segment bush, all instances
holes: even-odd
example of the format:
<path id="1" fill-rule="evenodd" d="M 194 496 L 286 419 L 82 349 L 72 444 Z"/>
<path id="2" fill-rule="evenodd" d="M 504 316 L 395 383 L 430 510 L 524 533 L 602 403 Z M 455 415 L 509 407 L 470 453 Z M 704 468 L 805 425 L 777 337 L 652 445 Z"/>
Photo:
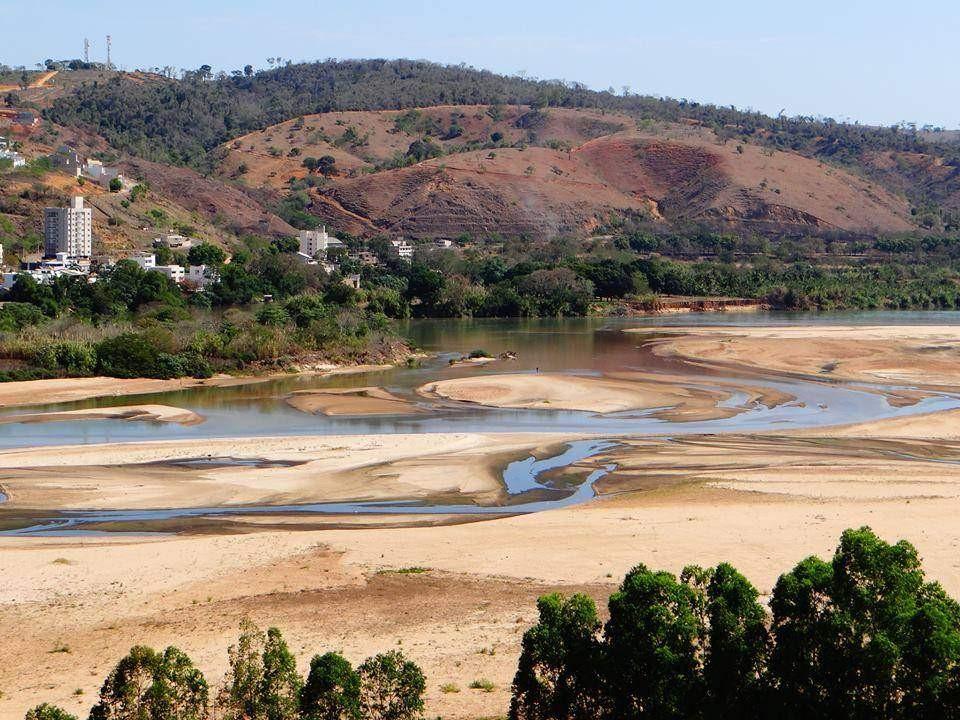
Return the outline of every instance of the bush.
<path id="1" fill-rule="evenodd" d="M 96 346 L 97 371 L 101 374 L 113 377 L 123 378 L 154 377 L 158 371 L 166 369 L 157 368 L 158 350 L 142 336 L 134 333 L 124 333 L 102 341 Z"/>
<path id="2" fill-rule="evenodd" d="M 9 302 L 0 307 L 0 331 L 11 332 L 18 331 L 28 326 L 39 324 L 46 319 L 42 311 L 35 305 L 29 303 Z"/>
<path id="3" fill-rule="evenodd" d="M 25 716 L 25 720 L 77 720 L 76 716 L 69 713 L 57 706 L 46 703 L 42 703 L 29 710 Z"/>

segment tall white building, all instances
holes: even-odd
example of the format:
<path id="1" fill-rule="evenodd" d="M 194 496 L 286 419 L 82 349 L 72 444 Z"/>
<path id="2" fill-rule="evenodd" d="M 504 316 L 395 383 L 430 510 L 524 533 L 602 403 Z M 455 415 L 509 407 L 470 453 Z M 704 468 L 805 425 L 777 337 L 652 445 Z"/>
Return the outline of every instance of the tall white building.
<path id="1" fill-rule="evenodd" d="M 324 226 L 321 230 L 303 230 L 299 231 L 299 252 L 312 257 L 316 257 L 318 253 L 325 253 L 329 248 L 338 247 L 343 247 L 344 243 L 339 239 L 329 236 Z"/>
<path id="2" fill-rule="evenodd" d="M 44 208 L 44 255 L 51 258 L 58 253 L 65 253 L 70 257 L 89 257 L 92 253 L 92 210 L 84 207 L 84 200 L 82 196 L 72 197 L 70 206 L 66 208 Z"/>

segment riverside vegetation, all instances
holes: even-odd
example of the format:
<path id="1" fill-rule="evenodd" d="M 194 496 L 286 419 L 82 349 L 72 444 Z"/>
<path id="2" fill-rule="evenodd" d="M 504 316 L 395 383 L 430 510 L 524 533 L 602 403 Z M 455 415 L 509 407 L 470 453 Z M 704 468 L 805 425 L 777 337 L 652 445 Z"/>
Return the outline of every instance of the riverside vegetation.
<path id="1" fill-rule="evenodd" d="M 200 292 L 186 292 L 159 272 L 142 270 L 133 261 L 121 261 L 91 285 L 83 279 L 61 277 L 51 284 L 39 284 L 27 275 L 19 276 L 0 309 L 0 381 L 100 374 L 118 377 L 207 377 L 214 373 L 292 367 L 321 362 L 377 362 L 401 359 L 409 353 L 392 321 L 412 317 L 484 317 L 577 316 L 657 308 L 660 295 L 743 297 L 778 309 L 960 309 L 960 244 L 948 238 L 885 238 L 853 246 L 845 240 L 797 242 L 779 248 L 773 258 L 765 241 L 701 231 L 684 237 L 660 237 L 628 224 L 606 240 L 559 238 L 535 243 L 492 238 L 480 243 L 464 237 L 460 248 L 444 249 L 420 243 L 411 262 L 395 258 L 385 237 L 364 241 L 343 234 L 347 247 L 370 249 L 380 257 L 380 265 L 362 265 L 339 250 L 341 272 L 360 274 L 362 291 L 345 285 L 338 272 L 328 276 L 319 265 L 305 265 L 296 258 L 296 241 L 247 236 L 236 244 L 229 263 L 222 248 L 206 243 L 192 249 L 189 258 L 167 252 L 161 262 L 204 263 L 218 272 L 221 281 Z M 836 262 L 858 252 L 858 262 Z"/>

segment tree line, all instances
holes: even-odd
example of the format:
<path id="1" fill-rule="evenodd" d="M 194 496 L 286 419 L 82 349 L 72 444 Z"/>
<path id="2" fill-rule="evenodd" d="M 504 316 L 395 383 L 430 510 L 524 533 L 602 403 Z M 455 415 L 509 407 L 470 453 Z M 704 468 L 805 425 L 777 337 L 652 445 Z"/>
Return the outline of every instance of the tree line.
<path id="1" fill-rule="evenodd" d="M 424 705 L 425 678 L 420 668 L 397 650 L 371 656 L 355 669 L 340 653 L 332 652 L 313 656 L 306 679 L 298 673 L 295 658 L 277 627 L 263 631 L 245 619 L 238 642 L 228 649 L 229 671 L 215 695 L 204 676 L 185 653 L 172 645 L 161 652 L 145 646 L 136 646 L 116 664 L 103 683 L 98 700 L 89 712 L 88 720 L 300 720 L 412 720 L 421 716 Z M 78 720 L 73 714 L 46 702 L 27 711 L 25 720 Z"/>
<path id="2" fill-rule="evenodd" d="M 778 579 L 766 608 L 751 583 L 727 562 L 710 569 L 689 566 L 678 576 L 639 565 L 631 570 L 609 600 L 609 619 L 601 624 L 594 601 L 585 595 L 548 595 L 538 600 L 539 623 L 524 634 L 510 709 L 510 720 L 628 720 L 646 718 L 661 720 L 937 720 L 960 717 L 960 606 L 938 583 L 926 581 L 917 550 L 905 540 L 890 545 L 866 527 L 844 531 L 831 562 L 810 556 Z"/>

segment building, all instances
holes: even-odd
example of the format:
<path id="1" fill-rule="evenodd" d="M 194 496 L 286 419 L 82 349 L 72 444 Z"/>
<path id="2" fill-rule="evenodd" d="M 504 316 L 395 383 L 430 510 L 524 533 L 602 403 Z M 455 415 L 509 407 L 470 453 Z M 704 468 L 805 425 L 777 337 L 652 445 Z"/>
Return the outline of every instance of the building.
<path id="1" fill-rule="evenodd" d="M 456 247 L 452 240 L 438 238 L 433 241 L 438 249 L 450 249 Z"/>
<path id="2" fill-rule="evenodd" d="M 344 243 L 339 239 L 329 236 L 324 226 L 321 230 L 301 230 L 298 235 L 299 243 L 299 252 L 310 257 L 316 257 L 321 253 L 325 254 L 329 248 L 337 248 L 344 247 Z"/>
<path id="3" fill-rule="evenodd" d="M 202 289 L 209 285 L 218 283 L 221 279 L 216 269 L 207 265 L 190 265 L 187 269 L 185 282 L 199 289 Z"/>
<path id="4" fill-rule="evenodd" d="M 166 236 L 155 238 L 153 242 L 154 247 L 168 247 L 172 249 L 188 249 L 196 242 L 193 239 L 179 235 L 166 235 Z"/>
<path id="5" fill-rule="evenodd" d="M 78 177 L 81 175 L 84 163 L 83 158 L 74 150 L 68 146 L 64 145 L 56 150 L 49 158 L 53 167 Z"/>
<path id="6" fill-rule="evenodd" d="M 180 265 L 168 265 L 162 266 L 158 265 L 151 269 L 162 273 L 178 284 L 182 283 L 186 278 L 185 268 Z"/>
<path id="7" fill-rule="evenodd" d="M 20 153 L 7 149 L 0 149 L 0 160 L 8 160 L 12 161 L 12 167 L 16 168 L 24 166 L 26 162 L 25 158 Z"/>
<path id="8" fill-rule="evenodd" d="M 357 261 L 362 265 L 371 266 L 377 266 L 381 264 L 379 257 L 371 251 L 367 250 L 362 250 L 349 255 L 350 258 Z"/>
<path id="9" fill-rule="evenodd" d="M 65 253 L 69 257 L 84 257 L 89 258 L 92 252 L 92 210 L 84 207 L 84 198 L 80 196 L 72 197 L 70 206 L 66 208 L 44 208 L 44 255 L 52 258 L 59 253 Z"/>
<path id="10" fill-rule="evenodd" d="M 359 290 L 361 286 L 361 276 L 358 274 L 351 274 L 343 277 L 343 283 L 349 287 L 355 290 Z"/>
<path id="11" fill-rule="evenodd" d="M 154 254 L 145 252 L 137 252 L 127 258 L 136 263 L 142 270 L 151 270 L 156 269 L 156 257 Z"/>
<path id="12" fill-rule="evenodd" d="M 403 238 L 400 238 L 389 242 L 394 253 L 401 259 L 412 259 L 414 251 L 413 245 Z"/>
<path id="13" fill-rule="evenodd" d="M 100 161 L 95 159 L 89 159 L 83 166 L 82 170 L 85 175 L 99 184 L 104 187 L 108 187 L 111 181 L 118 178 L 123 184 L 124 178 L 120 172 L 119 168 L 106 166 Z"/>

